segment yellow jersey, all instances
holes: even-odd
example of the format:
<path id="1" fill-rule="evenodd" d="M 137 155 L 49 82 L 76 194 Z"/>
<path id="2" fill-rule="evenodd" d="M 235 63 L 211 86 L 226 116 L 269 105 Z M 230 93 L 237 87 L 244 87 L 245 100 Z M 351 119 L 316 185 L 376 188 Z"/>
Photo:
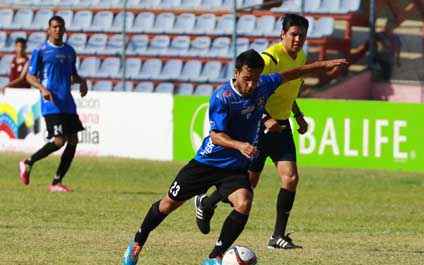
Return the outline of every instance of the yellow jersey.
<path id="1" fill-rule="evenodd" d="M 280 120 L 289 119 L 292 108 L 292 106 L 297 97 L 303 82 L 303 78 L 299 78 L 294 80 L 288 81 L 279 86 L 272 96 L 267 101 L 265 109 L 268 114 L 275 119 Z M 280 42 L 266 49 L 261 55 L 265 62 L 265 66 L 262 74 L 269 74 L 281 71 L 282 70 L 301 66 L 306 63 L 306 57 L 302 49 L 297 54 L 296 58 L 294 60 L 286 51 L 282 42 Z"/>

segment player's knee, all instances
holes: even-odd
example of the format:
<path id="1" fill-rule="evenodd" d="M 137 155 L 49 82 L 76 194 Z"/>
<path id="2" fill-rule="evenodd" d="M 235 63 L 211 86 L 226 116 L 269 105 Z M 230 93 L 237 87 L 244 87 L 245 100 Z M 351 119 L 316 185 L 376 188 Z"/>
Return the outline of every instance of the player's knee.
<path id="1" fill-rule="evenodd" d="M 245 214 L 249 214 L 251 207 L 253 198 L 253 194 L 249 191 L 245 190 L 247 191 L 241 191 L 239 195 L 237 196 L 233 202 L 232 201 L 235 210 L 241 213 Z"/>
<path id="2" fill-rule="evenodd" d="M 159 211 L 164 214 L 168 214 L 170 213 L 179 207 L 182 203 L 183 202 L 180 202 L 173 200 L 167 196 L 164 196 L 166 197 L 162 199 L 159 205 Z"/>
<path id="3" fill-rule="evenodd" d="M 55 145 L 59 148 L 63 147 L 63 145 L 64 145 L 66 141 L 65 137 L 59 136 L 61 137 L 55 137 L 54 140 Z"/>
<path id="4" fill-rule="evenodd" d="M 297 185 L 299 181 L 299 177 L 298 174 L 287 174 L 289 175 L 285 175 L 281 176 L 281 183 L 283 188 L 287 188 L 290 190 L 296 189 Z"/>

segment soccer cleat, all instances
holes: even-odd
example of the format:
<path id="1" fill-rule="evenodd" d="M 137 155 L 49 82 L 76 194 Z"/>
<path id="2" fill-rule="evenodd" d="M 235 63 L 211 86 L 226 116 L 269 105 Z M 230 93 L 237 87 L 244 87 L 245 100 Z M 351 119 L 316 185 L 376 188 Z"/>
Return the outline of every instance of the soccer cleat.
<path id="1" fill-rule="evenodd" d="M 133 265 L 137 264 L 141 252 L 141 248 L 142 248 L 140 244 L 136 242 L 132 242 L 128 245 L 127 249 L 124 254 L 123 259 L 123 265 Z"/>
<path id="2" fill-rule="evenodd" d="M 203 207 L 202 204 L 202 200 L 207 197 L 205 194 L 201 194 L 203 195 L 198 195 L 194 197 L 195 208 L 196 210 L 196 222 L 199 229 L 203 234 L 208 234 L 210 231 L 210 220 L 211 220 L 214 213 L 215 208 L 211 208 Z"/>
<path id="3" fill-rule="evenodd" d="M 222 260 L 218 258 L 210 259 L 211 258 L 207 258 L 203 261 L 202 265 L 222 265 Z"/>
<path id="4" fill-rule="evenodd" d="M 268 244 L 268 248 L 273 249 L 291 249 L 302 248 L 302 247 L 293 243 L 291 238 L 289 237 L 290 233 L 289 232 L 286 236 L 280 237 L 282 236 L 275 238 L 271 237 Z"/>
<path id="5" fill-rule="evenodd" d="M 60 183 L 54 185 L 52 184 L 51 183 L 48 187 L 48 192 L 73 192 L 73 190 Z"/>
<path id="6" fill-rule="evenodd" d="M 30 176 L 31 166 L 25 163 L 25 160 L 23 160 L 19 162 L 20 171 L 20 175 L 19 176 L 21 181 L 24 185 L 28 185 L 29 184 L 29 180 Z"/>

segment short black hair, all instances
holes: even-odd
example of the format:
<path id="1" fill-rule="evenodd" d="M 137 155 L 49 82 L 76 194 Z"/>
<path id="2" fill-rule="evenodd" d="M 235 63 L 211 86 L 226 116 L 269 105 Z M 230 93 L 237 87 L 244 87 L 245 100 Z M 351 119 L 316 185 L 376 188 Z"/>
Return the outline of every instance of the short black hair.
<path id="1" fill-rule="evenodd" d="M 24 44 L 22 45 L 26 46 L 26 39 L 22 38 L 23 37 L 19 37 L 15 39 L 15 45 L 19 43 Z"/>
<path id="2" fill-rule="evenodd" d="M 65 26 L 65 22 L 63 18 L 60 16 L 56 16 L 58 15 L 51 17 L 48 22 L 49 28 L 51 25 L 51 23 L 52 21 L 56 21 L 62 24 L 64 25 L 62 26 Z"/>
<path id="3" fill-rule="evenodd" d="M 237 56 L 235 64 L 235 68 L 240 71 L 242 70 L 243 66 L 247 66 L 252 69 L 259 69 L 262 71 L 265 65 L 264 61 L 260 54 L 252 48 L 241 53 Z"/>
<path id="4" fill-rule="evenodd" d="M 309 26 L 309 22 L 308 21 L 305 17 L 295 14 L 287 14 L 281 18 L 282 24 L 282 30 L 287 31 L 290 27 L 295 26 L 300 26 L 305 28 L 307 32 Z"/>

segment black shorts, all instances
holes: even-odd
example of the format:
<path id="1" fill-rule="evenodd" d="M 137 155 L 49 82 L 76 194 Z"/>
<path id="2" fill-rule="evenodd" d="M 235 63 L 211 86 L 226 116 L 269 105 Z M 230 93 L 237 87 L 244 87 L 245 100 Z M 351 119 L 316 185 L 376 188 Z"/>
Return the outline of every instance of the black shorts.
<path id="1" fill-rule="evenodd" d="M 252 191 L 251 185 L 248 176 L 247 169 L 234 170 L 230 169 L 220 168 L 204 164 L 192 159 L 189 163 L 182 168 L 173 182 L 168 192 L 170 198 L 176 201 L 185 201 L 197 195 L 206 193 L 209 188 L 216 185 L 217 190 L 226 198 L 232 193 L 238 189 L 245 188 Z"/>
<path id="2" fill-rule="evenodd" d="M 84 130 L 84 128 L 77 114 L 50 114 L 44 116 L 46 123 L 48 134 L 47 138 L 49 139 L 53 137 L 73 134 L 78 132 Z"/>
<path id="3" fill-rule="evenodd" d="M 290 124 L 288 120 L 278 120 L 278 123 L 285 127 L 281 132 L 269 133 L 264 133 L 264 127 L 261 128 L 259 138 L 258 145 L 258 149 L 260 153 L 258 157 L 253 160 L 248 169 L 255 172 L 260 172 L 264 169 L 265 162 L 268 156 L 272 159 L 273 162 L 282 161 L 296 161 L 296 150 L 291 129 Z"/>

